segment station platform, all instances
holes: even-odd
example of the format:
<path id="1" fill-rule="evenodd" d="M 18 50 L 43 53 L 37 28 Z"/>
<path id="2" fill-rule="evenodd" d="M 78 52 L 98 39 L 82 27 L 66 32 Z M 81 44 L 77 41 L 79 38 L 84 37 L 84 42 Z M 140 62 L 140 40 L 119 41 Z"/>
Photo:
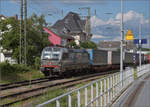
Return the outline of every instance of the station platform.
<path id="1" fill-rule="evenodd" d="M 132 83 L 132 84 L 115 102 L 112 106 L 113 107 L 150 107 L 150 70 L 149 72 L 145 74 L 141 77 Z"/>

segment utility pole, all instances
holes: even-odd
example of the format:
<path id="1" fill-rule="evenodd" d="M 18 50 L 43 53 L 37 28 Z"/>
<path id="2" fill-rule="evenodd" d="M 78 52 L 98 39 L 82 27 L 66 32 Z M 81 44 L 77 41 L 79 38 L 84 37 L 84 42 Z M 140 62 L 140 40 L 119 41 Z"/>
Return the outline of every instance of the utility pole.
<path id="1" fill-rule="evenodd" d="M 2 46 L 0 41 L 0 63 L 2 59 L 1 59 L 1 49 L 2 49 Z M 1 0 L 0 0 L 0 14 L 1 14 Z M 0 71 L 1 71 L 1 68 L 0 68 Z M 2 35 L 0 34 L 0 36 Z M 1 75 L 0 76 L 1 77 Z M 1 19 L 0 20 L 1 20 Z M 1 37 L 0 38 L 1 38 Z M 0 74 L 1 74 L 1 73 Z"/>
<path id="2" fill-rule="evenodd" d="M 19 63 L 22 64 L 22 28 L 23 30 L 22 26 L 23 14 L 23 0 L 21 0 L 20 5 L 20 49 L 19 54 L 20 52 L 19 59 Z"/>
<path id="3" fill-rule="evenodd" d="M 90 11 L 90 7 L 87 8 L 88 10 L 87 23 L 88 23 L 87 26 L 87 32 L 88 36 L 87 41 L 90 37 L 91 33 L 91 28 L 90 17 L 91 19 Z"/>
<path id="4" fill-rule="evenodd" d="M 82 8 L 78 8 L 80 9 L 84 9 L 88 10 L 88 15 L 86 17 L 85 32 L 87 33 L 87 38 L 86 39 L 87 41 L 90 37 L 91 33 L 91 25 L 90 20 L 91 16 L 90 11 L 90 7 L 84 7 Z"/>
<path id="5" fill-rule="evenodd" d="M 141 69 L 141 51 L 142 45 L 141 40 L 142 42 L 141 35 L 141 31 L 142 27 L 141 24 L 141 20 L 140 18 L 139 29 L 139 50 L 140 48 L 139 57 L 139 66 Z"/>
<path id="6" fill-rule="evenodd" d="M 1 58 L 1 51 L 2 47 L 1 49 L 2 46 L 0 41 L 0 64 L 2 59 Z M 0 15 L 1 13 L 1 0 L 0 1 Z M 1 81 L 1 76 L 2 76 L 0 71 L 0 79 Z M 1 39 L 1 35 L 0 33 L 0 37 Z M 1 72 L 1 68 L 0 66 L 0 70 Z M 1 19 L 0 18 L 0 20 L 1 20 Z"/>
<path id="7" fill-rule="evenodd" d="M 1 0 L 0 1 L 0 15 L 1 13 Z"/>
<path id="8" fill-rule="evenodd" d="M 26 66 L 27 62 L 27 0 L 24 0 L 24 63 Z"/>
<path id="9" fill-rule="evenodd" d="M 123 0 L 121 0 L 121 42 L 120 46 L 121 44 L 120 49 L 120 76 L 121 86 L 123 86 L 123 45 L 124 37 L 124 33 L 123 20 L 123 11 L 124 7 L 123 9 L 124 4 L 123 6 Z"/>

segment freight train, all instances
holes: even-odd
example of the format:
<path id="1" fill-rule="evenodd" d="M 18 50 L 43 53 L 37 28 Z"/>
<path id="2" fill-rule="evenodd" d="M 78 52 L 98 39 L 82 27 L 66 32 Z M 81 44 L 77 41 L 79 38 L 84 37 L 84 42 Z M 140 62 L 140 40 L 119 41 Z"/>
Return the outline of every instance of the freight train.
<path id="1" fill-rule="evenodd" d="M 43 49 L 41 57 L 41 64 L 40 69 L 42 73 L 44 73 L 45 76 L 56 75 L 54 74 L 61 75 L 65 72 L 78 71 L 93 71 L 93 72 L 98 69 L 98 70 L 103 69 L 113 68 L 115 66 L 119 66 L 120 62 L 120 53 L 116 51 L 108 51 L 100 50 L 86 49 L 88 50 L 82 49 L 69 49 L 60 47 L 52 46 L 51 47 L 47 47 Z M 124 57 L 124 65 L 134 64 L 138 64 L 139 62 L 139 55 L 135 53 L 127 53 L 127 52 L 123 55 Z M 147 62 L 148 58 L 142 54 L 142 63 L 143 63 Z"/>

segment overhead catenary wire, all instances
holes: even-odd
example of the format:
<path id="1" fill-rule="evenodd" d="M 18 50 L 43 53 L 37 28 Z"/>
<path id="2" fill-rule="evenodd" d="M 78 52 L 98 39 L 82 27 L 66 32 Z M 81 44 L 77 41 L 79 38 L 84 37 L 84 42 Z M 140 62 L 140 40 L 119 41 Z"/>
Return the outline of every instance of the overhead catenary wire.
<path id="1" fill-rule="evenodd" d="M 33 4 L 36 5 L 41 8 L 40 8 L 42 11 L 41 11 L 43 14 L 48 15 L 48 14 L 53 14 L 53 15 L 55 14 L 55 15 L 62 15 L 62 10 L 48 4 L 50 4 L 49 1 L 46 2 L 46 1 L 42 2 L 41 1 L 30 0 L 30 4 L 34 5 Z M 41 4 L 42 3 L 42 5 Z M 40 2 L 40 3 L 39 2 Z M 42 6 L 43 5 L 43 6 Z"/>

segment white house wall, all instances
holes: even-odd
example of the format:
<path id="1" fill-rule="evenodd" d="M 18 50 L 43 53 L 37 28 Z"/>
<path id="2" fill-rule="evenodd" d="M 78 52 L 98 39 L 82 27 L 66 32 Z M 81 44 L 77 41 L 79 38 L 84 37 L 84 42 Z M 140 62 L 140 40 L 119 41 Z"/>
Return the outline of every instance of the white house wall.
<path id="1" fill-rule="evenodd" d="M 80 43 L 80 37 L 81 36 L 78 35 L 74 36 L 75 42 L 78 46 Z"/>
<path id="2" fill-rule="evenodd" d="M 4 62 L 5 61 L 5 57 L 3 53 L 0 53 L 0 62 Z"/>

